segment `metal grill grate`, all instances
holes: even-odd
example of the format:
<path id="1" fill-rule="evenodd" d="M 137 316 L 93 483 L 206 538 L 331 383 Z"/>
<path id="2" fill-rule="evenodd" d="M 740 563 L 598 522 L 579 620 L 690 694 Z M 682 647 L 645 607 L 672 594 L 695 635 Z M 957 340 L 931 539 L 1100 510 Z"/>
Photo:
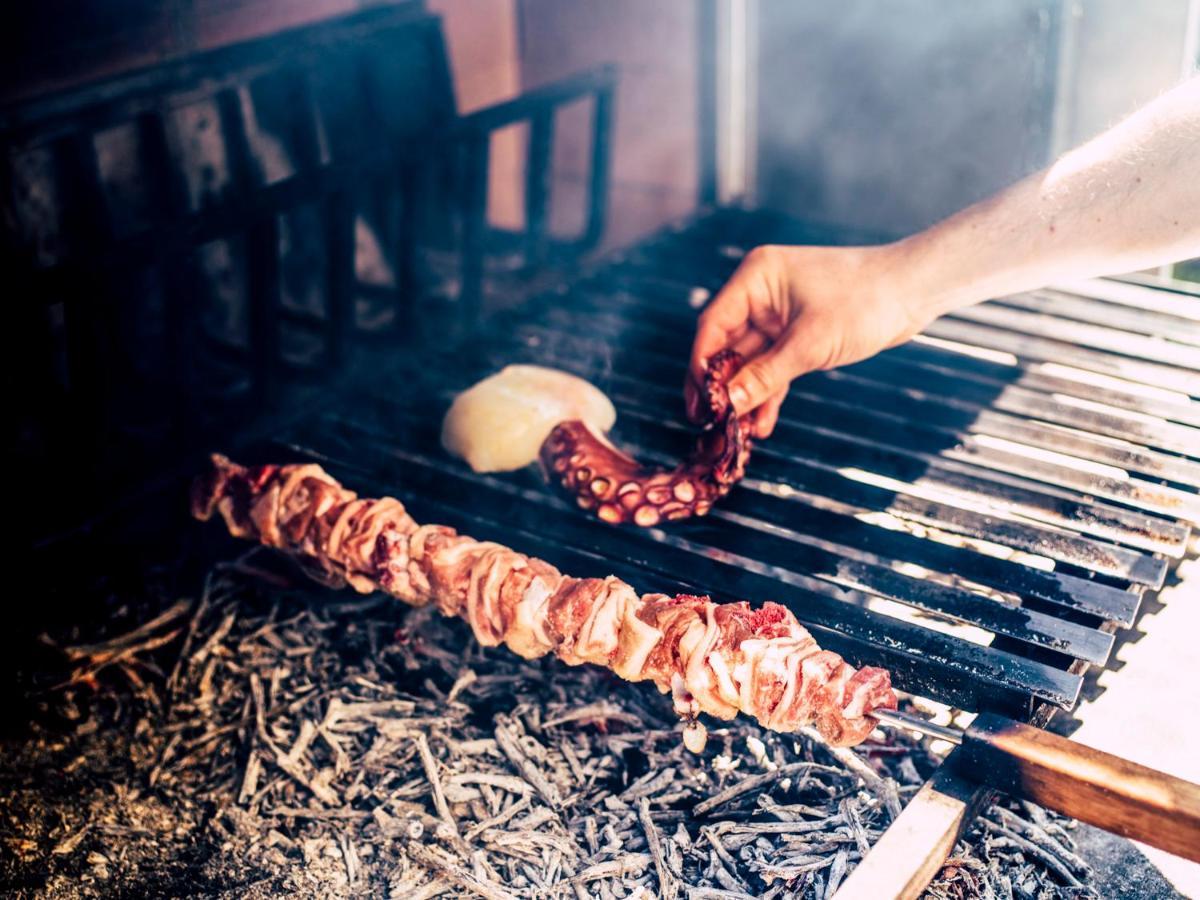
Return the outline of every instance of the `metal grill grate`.
<path id="1" fill-rule="evenodd" d="M 793 386 L 774 437 L 757 445 L 746 480 L 707 517 L 658 529 L 616 528 L 594 521 L 529 472 L 496 477 L 475 475 L 441 451 L 436 434 L 452 394 L 506 363 L 529 360 L 574 371 L 606 390 L 619 408 L 615 439 L 643 459 L 666 461 L 679 456 L 693 432 L 682 417 L 680 391 L 698 302 L 721 284 L 738 262 L 729 244 L 820 240 L 794 224 L 725 210 L 661 236 L 490 323 L 489 337 L 465 349 L 408 358 L 364 396 L 340 401 L 278 439 L 289 451 L 318 459 L 353 486 L 400 495 L 420 520 L 443 522 L 481 538 L 499 540 L 579 575 L 617 574 L 642 589 L 786 602 L 821 642 L 854 662 L 887 666 L 900 688 L 958 706 L 1029 716 L 1040 702 L 1070 709 L 1077 701 L 1086 665 L 1106 663 L 1115 626 L 1132 624 L 1144 592 L 1162 587 L 1170 559 L 1184 556 L 1200 505 L 1200 303 L 1173 292 L 1113 282 L 1006 298 L 941 320 L 916 342 L 847 369 L 804 377 Z"/>

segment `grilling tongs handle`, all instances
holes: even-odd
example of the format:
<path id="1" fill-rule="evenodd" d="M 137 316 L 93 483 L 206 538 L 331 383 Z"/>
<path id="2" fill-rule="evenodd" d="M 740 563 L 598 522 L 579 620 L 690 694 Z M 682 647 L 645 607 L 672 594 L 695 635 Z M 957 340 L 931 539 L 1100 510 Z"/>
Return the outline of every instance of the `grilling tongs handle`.
<path id="1" fill-rule="evenodd" d="M 1159 848 L 1194 861 L 1200 861 L 1200 786 L 1004 717 L 986 713 L 978 716 L 964 735 L 958 757 L 960 771 L 968 777 L 1112 832 Z"/>

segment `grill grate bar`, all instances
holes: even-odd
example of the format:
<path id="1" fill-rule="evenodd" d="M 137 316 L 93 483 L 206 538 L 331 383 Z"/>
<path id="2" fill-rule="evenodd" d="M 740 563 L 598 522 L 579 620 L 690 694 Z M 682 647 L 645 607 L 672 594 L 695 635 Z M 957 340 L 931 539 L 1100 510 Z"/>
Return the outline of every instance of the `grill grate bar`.
<path id="1" fill-rule="evenodd" d="M 879 658 L 875 646 L 889 647 L 895 663 L 893 673 L 903 688 L 934 697 L 970 699 L 972 709 L 991 702 L 1024 707 L 1023 690 L 1042 700 L 1068 707 L 1076 701 L 1082 678 L 1059 668 L 874 612 L 864 607 L 866 595 L 842 588 L 839 599 L 812 589 L 812 580 L 754 558 L 718 550 L 689 538 L 687 527 L 677 534 L 654 529 L 617 529 L 583 516 L 539 487 L 526 489 L 507 480 L 477 475 L 438 460 L 432 447 L 428 456 L 408 448 L 421 446 L 421 435 L 406 434 L 403 449 L 396 445 L 394 434 L 378 439 L 355 423 L 332 419 L 316 430 L 286 442 L 291 449 L 329 461 L 343 460 L 352 452 L 357 464 L 376 474 L 384 472 L 405 489 L 405 501 L 419 517 L 426 514 L 478 537 L 496 539 L 554 562 L 558 549 L 585 548 L 603 559 L 603 569 L 591 567 L 593 574 L 619 574 L 646 590 L 648 571 L 670 582 L 681 572 L 689 573 L 690 583 L 681 583 L 681 590 L 710 592 L 724 599 L 771 598 L 789 605 L 803 622 L 827 636 L 834 635 L 873 648 L 864 659 Z M 926 663 L 938 663 L 941 681 L 930 681 Z M 437 512 L 423 513 L 422 503 L 437 502 Z M 352 446 L 334 435 L 353 436 Z"/>
<path id="2" fill-rule="evenodd" d="M 1089 374 L 1080 372 L 1075 376 L 1047 374 L 1045 363 L 1001 363 L 976 357 L 947 347 L 930 345 L 917 340 L 862 363 L 843 369 L 845 373 L 883 369 L 905 381 L 931 373 L 958 381 L 970 397 L 985 393 L 988 397 L 998 394 L 997 389 L 1012 388 L 1032 396 L 1069 397 L 1125 412 L 1133 422 L 1144 422 L 1149 418 L 1161 419 L 1165 422 L 1200 427 L 1200 404 L 1177 395 L 1164 397 L 1155 389 L 1154 394 L 1138 393 L 1137 386 L 1126 382 L 1115 382 L 1115 386 L 1104 386 L 1078 379 Z M 1147 443 L 1146 435 L 1136 434 L 1130 438 L 1133 443 Z M 990 405 L 985 398 L 982 405 Z"/>
<path id="3" fill-rule="evenodd" d="M 955 311 L 949 315 L 950 319 L 991 326 L 1024 335 L 1068 342 L 1075 346 L 1105 351 L 1134 359 L 1152 361 L 1194 372 L 1200 372 L 1200 355 L 1195 347 L 1156 337 L 1149 337 L 1107 327 L 1055 316 L 1047 312 L 1030 312 L 1005 306 L 994 301 Z M 1186 324 L 1179 327 L 1186 329 Z"/>
<path id="4" fill-rule="evenodd" d="M 731 509 L 714 511 L 709 518 L 690 522 L 680 530 L 692 541 L 776 568 L 791 583 L 838 599 L 846 590 L 858 588 L 888 599 L 1091 662 L 1104 662 L 1113 643 L 1110 634 L 976 594 L 963 588 L 905 574 L 890 567 L 895 560 L 882 560 L 819 537 L 811 529 L 805 533 Z M 407 447 L 425 448 L 426 456 L 437 456 L 437 440 L 429 433 L 422 435 L 420 423 L 435 419 L 419 409 L 406 411 Z M 377 431 L 358 422 L 341 419 L 330 422 L 330 427 L 347 434 L 360 434 L 364 441 L 379 440 Z M 728 528 L 713 523 L 733 523 L 739 528 Z M 659 540 L 671 541 L 671 534 L 663 534 Z M 461 466 L 455 472 L 471 477 Z M 556 532 L 565 526 L 556 522 Z"/>
<path id="5" fill-rule="evenodd" d="M 419 349 L 354 400 L 312 418 L 286 438 L 289 450 L 317 459 L 357 488 L 367 482 L 400 495 L 418 516 L 540 556 L 576 575 L 619 575 L 644 590 L 711 593 L 723 599 L 774 599 L 789 605 L 822 643 L 854 662 L 888 666 L 901 688 L 969 709 L 996 709 L 1024 717 L 1036 700 L 1069 707 L 1076 702 L 1086 665 L 1107 661 L 1113 642 L 1110 623 L 1132 624 L 1145 591 L 1162 586 L 1170 557 L 1183 557 L 1200 515 L 1200 320 L 1164 291 L 1107 282 L 1005 298 L 938 322 L 914 342 L 844 370 L 807 376 L 794 385 L 773 438 L 757 447 L 747 477 L 708 516 L 658 529 L 612 528 L 571 505 L 529 472 L 481 476 L 445 456 L 436 431 L 450 394 L 505 364 L 522 361 L 557 366 L 588 378 L 608 393 L 620 410 L 613 439 L 642 459 L 663 462 L 679 458 L 693 439 L 678 395 L 698 308 L 740 263 L 741 248 L 778 239 L 819 244 L 828 234 L 761 215 L 723 210 L 601 263 L 575 280 L 488 321 L 488 338 L 447 353 Z"/>
<path id="6" fill-rule="evenodd" d="M 900 480 L 912 479 L 988 505 L 994 513 L 1010 517 L 1014 514 L 1177 557 L 1183 554 L 1189 532 L 1189 526 L 1117 506 L 1086 502 L 1082 494 L 1064 491 L 1054 485 L 1072 479 L 1097 496 L 1099 484 L 1056 466 L 1042 466 L 1018 457 L 1008 469 L 1049 471 L 1050 485 L 1009 477 L 998 471 L 995 461 L 1014 457 L 989 448 L 944 452 L 941 457 L 866 440 L 843 427 L 836 431 L 806 424 L 813 420 L 828 423 L 831 416 L 826 409 L 805 416 L 800 406 L 784 404 L 787 414 L 768 447 L 793 449 L 793 454 L 840 468 L 852 465 L 869 468 Z M 618 371 L 636 373 L 638 378 L 595 371 L 587 357 L 548 349 L 567 340 L 564 335 L 550 336 L 531 355 L 518 349 L 488 357 L 498 365 L 524 357 L 549 363 L 607 384 L 610 393 L 625 405 L 649 409 L 673 419 L 678 417 L 678 391 L 669 386 L 682 382 L 682 369 L 675 365 L 665 370 L 647 366 L 648 357 L 638 357 L 627 366 L 622 358 Z M 1164 489 L 1147 482 L 1139 482 L 1148 494 L 1136 499 L 1143 508 L 1154 508 L 1152 501 Z M 1111 492 L 1120 500 L 1130 499 L 1134 485 L 1116 481 Z M 990 468 L 969 464 L 977 458 L 993 462 Z M 879 433 L 875 423 L 867 420 L 866 432 Z M 1196 501 L 1193 495 L 1181 495 L 1184 505 Z M 929 448 L 935 451 L 946 442 L 932 441 Z M 965 464 L 948 460 L 947 455 L 965 459 Z M 796 403 L 802 406 L 809 399 L 800 394 Z"/>
<path id="7" fill-rule="evenodd" d="M 817 537 L 854 552 L 892 564 L 904 561 L 990 588 L 1057 604 L 1114 621 L 1131 623 L 1139 605 L 1139 594 L 1061 571 L 1048 571 L 1010 559 L 1001 559 L 863 522 L 859 517 L 878 510 L 931 527 L 954 531 L 965 520 L 983 540 L 992 539 L 983 517 L 965 515 L 956 507 L 928 502 L 841 477 L 833 471 L 805 461 L 793 461 L 786 466 L 787 497 L 772 494 L 780 485 L 750 477 L 722 501 L 722 507 Z M 361 402 L 355 409 L 356 419 L 381 432 L 401 422 L 407 430 L 439 419 L 444 407 L 433 408 L 434 389 L 397 396 L 373 395 L 374 411 Z M 669 437 L 656 444 L 646 443 L 635 448 L 645 459 L 666 462 L 679 442 Z M 474 376 L 461 370 L 454 376 L 434 375 L 434 380 L 444 389 L 456 376 L 469 383 Z M 448 390 L 439 397 L 447 403 L 454 390 Z M 353 422 L 337 427 L 354 428 Z"/>
<path id="8" fill-rule="evenodd" d="M 1005 387 L 997 394 L 994 388 L 973 388 L 967 384 L 962 393 L 973 405 L 1042 420 L 1136 444 L 1147 444 L 1184 455 L 1196 455 L 1200 446 L 1200 429 L 1169 422 L 1158 422 L 1145 416 L 1096 407 L 1101 402 L 1082 397 L 1084 403 L 1072 405 L 1064 396 L 1045 395 L 1019 387 Z M 579 329 L 581 317 L 595 333 L 622 340 L 629 351 L 636 351 L 637 355 L 659 354 L 691 334 L 678 323 L 659 325 L 652 316 L 639 316 L 632 321 L 615 317 L 609 312 L 578 307 L 571 315 L 561 312 L 549 314 L 546 318 L 552 324 Z M 911 388 L 939 396 L 956 392 L 959 386 L 952 376 L 921 372 L 901 377 L 900 382 Z M 894 350 L 847 371 L 880 372 L 879 379 L 893 369 L 890 359 Z M 665 358 L 680 366 L 677 354 Z M 825 377 L 817 373 L 805 378 L 815 380 Z M 893 370 L 890 383 L 898 382 Z M 796 385 L 803 386 L 807 381 L 801 378 Z"/>
<path id="9" fill-rule="evenodd" d="M 1142 310 L 1085 297 L 1053 291 L 1036 291 L 1001 298 L 994 302 L 1004 307 L 1012 307 L 1029 312 L 1049 314 L 1061 318 L 1092 324 L 1098 324 L 1129 333 L 1167 339 L 1173 344 L 1185 344 L 1200 349 L 1200 322 L 1190 322 L 1175 316 Z"/>
<path id="10" fill-rule="evenodd" d="M 1137 284 L 1127 280 L 1101 278 L 1048 285 L 1047 292 L 1057 294 L 1101 300 L 1119 306 L 1128 306 L 1140 311 L 1157 313 L 1179 320 L 1200 322 L 1200 311 L 1197 307 L 1196 301 L 1200 291 L 1179 282 L 1171 286 L 1153 286 Z"/>
<path id="11" fill-rule="evenodd" d="M 952 319 L 940 319 L 928 326 L 924 333 L 936 337 L 1005 352 L 1028 360 L 1057 363 L 1149 386 L 1169 389 L 1191 396 L 1200 396 L 1200 373 L 1171 366 L 1090 349 L 1067 342 L 1016 333 L 992 326 Z"/>

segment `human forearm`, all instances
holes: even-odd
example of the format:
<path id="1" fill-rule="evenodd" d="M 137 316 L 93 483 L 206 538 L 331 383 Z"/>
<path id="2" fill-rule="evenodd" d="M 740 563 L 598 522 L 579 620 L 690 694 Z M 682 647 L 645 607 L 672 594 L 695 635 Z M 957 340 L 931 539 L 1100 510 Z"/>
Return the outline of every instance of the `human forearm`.
<path id="1" fill-rule="evenodd" d="M 1200 79 L 1193 79 L 1166 94 L 1093 141 L 1069 153 L 1047 169 L 889 248 L 904 290 L 920 318 L 932 318 L 950 310 L 999 295 L 1040 287 L 1055 280 L 1125 272 L 1200 255 Z"/>
<path id="2" fill-rule="evenodd" d="M 1124 272 L 1200 255 L 1200 78 L 1175 89 L 1102 136 L 1063 157 L 1055 165 L 903 241 L 871 247 L 760 247 L 752 251 L 700 318 L 690 364 L 687 392 L 694 402 L 710 356 L 730 347 L 749 360 L 730 383 L 730 396 L 739 414 L 753 413 L 753 434 L 764 438 L 773 428 L 790 380 L 804 373 L 854 363 L 911 338 L 939 314 L 989 298 L 1041 287 L 1056 280 Z"/>

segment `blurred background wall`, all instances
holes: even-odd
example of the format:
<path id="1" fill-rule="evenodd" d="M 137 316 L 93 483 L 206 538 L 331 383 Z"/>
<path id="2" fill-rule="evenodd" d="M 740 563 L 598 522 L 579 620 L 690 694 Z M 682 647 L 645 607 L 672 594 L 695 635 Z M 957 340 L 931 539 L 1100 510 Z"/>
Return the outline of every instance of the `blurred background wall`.
<path id="1" fill-rule="evenodd" d="M 1066 149 L 1087 140 L 1197 68 L 1197 40 L 1200 36 L 1200 4 L 1193 0 L 1145 0 L 1133 3 L 1122 0 L 1075 0 L 1066 4 L 1068 26 L 1064 34 L 1064 61 L 1058 98 L 1058 111 L 1061 118 L 1059 149 Z"/>
<path id="2" fill-rule="evenodd" d="M 1195 57 L 1198 0 L 974 0 L 969 4 L 934 0 L 706 0 L 714 6 L 739 2 L 752 18 L 750 57 L 758 60 L 753 155 L 742 180 L 757 202 L 818 219 L 892 233 L 909 232 L 992 191 L 1105 127 L 1177 81 Z M 428 0 L 427 7 L 443 15 L 460 111 L 470 111 L 595 62 L 613 61 L 622 69 L 616 121 L 611 225 L 606 245 L 623 243 L 693 208 L 698 195 L 698 45 L 700 0 Z M 337 15 L 376 3 L 353 0 L 43 0 L 35 4 L 8 4 L 0 14 L 0 102 Z M 582 109 L 562 115 L 555 163 L 553 227 L 567 232 L 578 222 L 588 123 Z M 489 211 L 496 224 L 519 225 L 522 213 L 517 177 L 524 163 L 524 135 L 515 131 L 495 138 Z"/>
<path id="3" fill-rule="evenodd" d="M 751 189 L 758 204 L 785 210 L 803 209 L 814 218 L 886 234 L 912 232 L 1042 166 L 1048 159 L 1053 113 L 1059 3 L 1054 0 L 974 0 L 970 3 L 945 3 L 939 0 L 880 3 L 875 0 L 819 0 L 807 3 L 761 0 L 758 21 L 757 147 Z"/>
<path id="4" fill-rule="evenodd" d="M 877 0 L 760 0 L 758 20 L 757 162 L 749 183 L 758 204 L 805 212 L 818 219 L 899 234 L 915 231 L 1045 165 L 1057 154 L 1103 130 L 1183 77 L 1185 52 L 1195 61 L 1195 4 L 1186 0 L 974 0 L 970 4 L 931 0 L 882 3 Z"/>

